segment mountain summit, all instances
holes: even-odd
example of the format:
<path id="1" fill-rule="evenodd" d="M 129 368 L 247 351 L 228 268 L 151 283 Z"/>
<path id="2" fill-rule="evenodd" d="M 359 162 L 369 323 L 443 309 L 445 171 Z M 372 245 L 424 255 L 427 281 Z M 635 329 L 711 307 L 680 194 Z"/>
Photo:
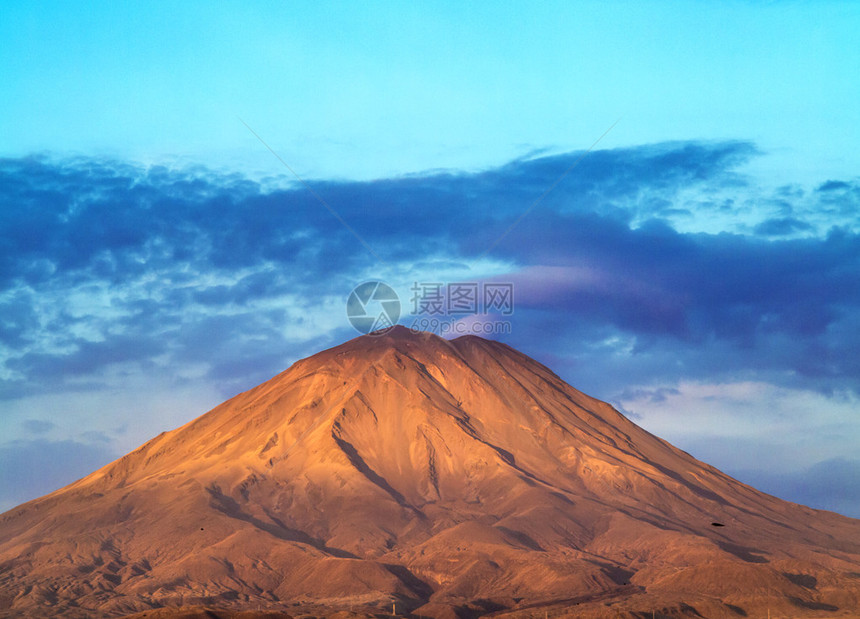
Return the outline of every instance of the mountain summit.
<path id="1" fill-rule="evenodd" d="M 116 617 L 164 606 L 204 605 L 326 614 L 348 609 L 378 612 L 385 608 L 430 617 L 501 615 L 652 616 L 746 617 L 769 610 L 782 616 L 854 616 L 860 604 L 860 521 L 782 501 L 742 484 L 640 428 L 609 406 L 572 388 L 544 366 L 503 344 L 468 335 L 451 341 L 397 327 L 381 335 L 363 336 L 298 362 L 284 372 L 173 431 L 159 435 L 136 450 L 71 485 L 0 515 L 0 616 Z"/>

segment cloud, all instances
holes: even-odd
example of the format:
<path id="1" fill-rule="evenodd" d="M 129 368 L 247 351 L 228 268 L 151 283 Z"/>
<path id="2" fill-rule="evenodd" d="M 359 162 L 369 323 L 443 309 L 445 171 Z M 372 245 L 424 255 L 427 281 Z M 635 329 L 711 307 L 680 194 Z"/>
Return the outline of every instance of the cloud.
<path id="1" fill-rule="evenodd" d="M 510 231 L 494 248 L 495 257 L 515 267 L 503 277 L 517 285 L 517 316 L 529 324 L 514 327 L 513 341 L 546 319 L 558 323 L 559 341 L 575 342 L 579 350 L 601 350 L 607 338 L 621 339 L 632 356 L 674 354 L 687 370 L 704 377 L 718 368 L 699 359 L 703 345 L 737 356 L 736 371 L 765 371 L 827 390 L 858 388 L 858 366 L 848 351 L 859 343 L 851 316 L 860 301 L 860 237 L 848 228 L 832 228 L 826 235 L 791 236 L 817 227 L 805 220 L 811 194 L 830 196 L 815 203 L 820 212 L 851 211 L 854 184 L 830 179 L 812 193 L 784 185 L 766 202 L 768 213 L 748 234 L 737 231 L 717 234 L 681 232 L 674 222 L 745 210 L 754 186 L 735 169 L 761 153 L 746 141 L 715 143 L 672 143 L 595 152 L 579 162 L 580 153 L 525 158 L 476 173 L 440 172 L 367 182 L 315 181 L 315 190 L 389 263 L 382 265 L 303 186 L 268 189 L 235 175 L 219 175 L 203 169 L 141 168 L 109 160 L 8 159 L 0 161 L 0 194 L 8 205 L 0 232 L 0 336 L 10 349 L 1 375 L 8 398 L 39 388 L 97 386 L 106 368 L 125 366 L 136 372 L 160 363 L 211 363 L 213 380 L 232 367 L 249 381 L 286 356 L 273 351 L 291 349 L 290 324 L 298 331 L 333 328 L 316 308 L 341 301 L 360 275 L 381 266 L 401 274 L 429 257 L 469 264 Z M 236 365 L 229 357 L 245 350 L 252 360 Z M 703 199 L 703 193 L 732 194 L 724 200 Z M 653 380 L 667 378 L 654 367 Z M 534 211 L 519 219 L 543 195 Z"/>
<path id="2" fill-rule="evenodd" d="M 514 283 L 516 297 L 510 332 L 495 335 L 546 363 L 580 389 L 624 405 L 629 416 L 649 417 L 630 401 L 668 407 L 684 384 L 760 383 L 832 399 L 860 391 L 860 181 L 834 178 L 810 188 L 783 184 L 774 189 L 741 172 L 745 164 L 764 155 L 749 141 L 667 143 L 583 153 L 531 154 L 500 166 L 474 172 L 438 171 L 364 182 L 317 180 L 309 184 L 383 260 L 379 261 L 303 185 L 265 184 L 200 168 L 143 167 L 107 159 L 0 159 L 0 395 L 8 404 L 39 393 L 90 399 L 146 377 L 207 386 L 226 397 L 273 375 L 298 358 L 353 336 L 343 313 L 347 294 L 360 281 L 382 278 L 404 292 L 419 281 L 490 281 Z M 42 426 L 16 423 L 17 430 L 37 434 Z M 96 419 L 90 438 L 109 435 Z"/>
<path id="3" fill-rule="evenodd" d="M 36 381 L 49 380 L 56 376 L 72 377 L 91 374 L 97 369 L 105 366 L 121 364 L 129 361 L 152 357 L 164 351 L 164 344 L 160 345 L 155 338 L 142 339 L 120 335 L 115 335 L 102 342 L 94 342 L 79 340 L 71 352 L 59 354 L 39 353 L 27 353 L 8 362 L 7 367 Z"/>
<path id="4" fill-rule="evenodd" d="M 555 334 L 568 347 L 575 342 L 580 350 L 607 337 L 607 328 L 619 337 L 635 337 L 634 355 L 665 354 L 673 359 L 660 367 L 678 376 L 677 363 L 684 363 L 684 371 L 722 372 L 726 376 L 755 370 L 783 375 L 783 379 L 825 390 L 860 388 L 860 368 L 850 351 L 860 343 L 858 332 L 854 331 L 860 298 L 860 236 L 836 228 L 825 237 L 774 241 L 734 234 L 708 235 L 682 235 L 660 222 L 634 228 L 593 216 L 550 216 L 525 226 L 530 237 L 542 240 L 535 252 L 545 264 L 525 267 L 508 275 L 517 285 L 518 312 L 533 310 L 557 315 Z M 723 354 L 733 350 L 736 358 L 722 370 L 702 359 L 705 350 Z M 583 322 L 594 327 L 591 338 L 581 328 Z M 527 249 L 521 245 L 515 250 L 525 262 Z M 535 334 L 526 330 L 524 341 Z M 661 373 L 655 366 L 654 378 Z"/>
<path id="5" fill-rule="evenodd" d="M 754 232 L 759 235 L 764 236 L 787 236 L 795 233 L 813 230 L 815 227 L 808 223 L 792 217 L 784 217 L 782 218 L 774 218 L 768 219 L 756 225 Z"/>
<path id="6" fill-rule="evenodd" d="M 44 434 L 55 428 L 57 426 L 52 422 L 42 420 L 30 419 L 22 421 L 22 426 L 29 432 L 33 434 Z"/>
<path id="7" fill-rule="evenodd" d="M 840 190 L 850 189 L 851 186 L 847 182 L 833 180 L 829 180 L 819 186 L 817 190 L 821 192 L 827 192 L 831 191 Z"/>
<path id="8" fill-rule="evenodd" d="M 860 495 L 856 492 L 859 471 L 855 457 L 858 432 L 856 417 L 858 398 L 849 396 L 828 396 L 806 390 L 778 387 L 768 382 L 745 381 L 729 383 L 679 383 L 675 388 L 654 389 L 632 388 L 619 393 L 616 400 L 625 410 L 638 416 L 637 423 L 701 459 L 762 490 L 786 499 L 818 508 L 856 514 L 860 513 Z"/>
<path id="9" fill-rule="evenodd" d="M 104 446 L 86 444 L 70 440 L 60 441 L 36 440 L 16 441 L 0 445 L 0 511 L 5 511 L 20 503 L 33 499 L 53 491 L 86 475 L 116 458 L 116 454 Z"/>
<path id="10" fill-rule="evenodd" d="M 770 494 L 819 509 L 834 511 L 856 518 L 860 518 L 860 460 L 841 457 L 823 460 L 801 471 L 777 471 L 743 470 L 734 472 L 735 476 Z"/>
<path id="11" fill-rule="evenodd" d="M 617 397 L 619 401 L 644 400 L 652 404 L 661 404 L 667 402 L 670 396 L 677 396 L 681 394 L 680 390 L 676 388 L 661 387 L 656 389 L 634 388 L 628 388 L 622 391 Z"/>

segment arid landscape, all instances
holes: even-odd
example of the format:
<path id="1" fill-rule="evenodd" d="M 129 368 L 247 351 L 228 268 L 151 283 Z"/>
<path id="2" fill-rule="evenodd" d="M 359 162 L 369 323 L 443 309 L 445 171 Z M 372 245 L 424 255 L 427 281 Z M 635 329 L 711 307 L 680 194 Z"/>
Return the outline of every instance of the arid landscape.
<path id="1" fill-rule="evenodd" d="M 398 327 L 385 333 L 362 336 L 298 362 L 283 373 L 235 397 L 180 428 L 161 434 L 121 459 L 62 489 L 0 515 L 0 617 L 231 617 L 408 615 L 415 617 L 707 617 L 839 617 L 856 617 L 860 602 L 860 521 L 780 500 L 741 483 L 636 426 L 610 406 L 575 390 L 544 366 L 506 345 L 470 335 L 451 340 Z"/>
<path id="2" fill-rule="evenodd" d="M 860 619 L 860 2 L 525 1 L 229 0 L 50 2 L 3 0 L 0 6 L 0 488 L 0 619 Z"/>

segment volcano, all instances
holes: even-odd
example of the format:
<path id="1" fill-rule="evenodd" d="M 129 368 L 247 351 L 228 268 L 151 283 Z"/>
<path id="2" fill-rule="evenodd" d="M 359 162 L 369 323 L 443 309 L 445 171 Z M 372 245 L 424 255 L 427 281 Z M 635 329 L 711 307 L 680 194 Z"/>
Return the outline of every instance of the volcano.
<path id="1" fill-rule="evenodd" d="M 638 427 L 607 404 L 577 391 L 541 364 L 503 344 L 471 336 L 450 340 L 397 327 L 384 333 L 363 336 L 295 363 L 286 371 L 175 430 L 161 434 L 134 451 L 73 484 L 0 515 L 0 616 L 76 617 L 171 616 L 169 608 L 209 607 L 231 612 L 255 610 L 317 616 L 392 613 L 426 617 L 529 616 L 626 617 L 754 617 L 858 616 L 860 605 L 860 521 L 779 500 L 739 482 Z"/>

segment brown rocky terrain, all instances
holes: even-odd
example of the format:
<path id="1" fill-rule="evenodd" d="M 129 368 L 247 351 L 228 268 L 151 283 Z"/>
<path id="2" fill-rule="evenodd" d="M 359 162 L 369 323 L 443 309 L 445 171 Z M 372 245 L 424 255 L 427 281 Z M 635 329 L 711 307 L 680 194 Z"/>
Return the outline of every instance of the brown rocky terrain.
<path id="1" fill-rule="evenodd" d="M 383 335 L 363 336 L 300 361 L 281 374 L 175 430 L 161 434 L 129 454 L 69 486 L 0 515 L 0 617 L 183 617 L 264 617 L 266 612 L 303 616 L 370 616 L 388 612 L 426 617 L 526 616 L 635 617 L 665 616 L 742 617 L 860 617 L 860 521 L 782 501 L 744 485 L 636 426 L 613 408 L 574 389 L 542 365 L 503 344 L 469 336 L 450 341 L 398 327 Z"/>

